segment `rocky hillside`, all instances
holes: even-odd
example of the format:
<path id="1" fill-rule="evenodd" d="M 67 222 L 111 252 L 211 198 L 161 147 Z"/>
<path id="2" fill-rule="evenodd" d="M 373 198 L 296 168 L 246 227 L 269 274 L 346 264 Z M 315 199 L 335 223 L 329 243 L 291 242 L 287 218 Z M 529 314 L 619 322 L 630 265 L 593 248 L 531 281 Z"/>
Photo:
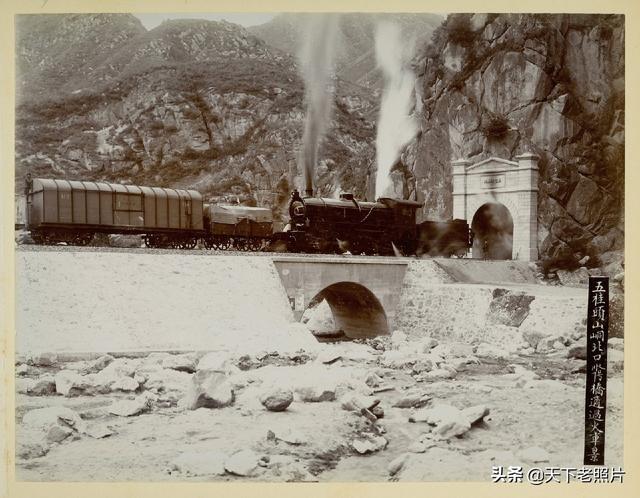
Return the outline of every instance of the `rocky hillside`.
<path id="1" fill-rule="evenodd" d="M 541 155 L 538 211 L 540 251 L 543 258 L 570 264 L 573 259 L 591 255 L 590 265 L 612 265 L 619 269 L 624 235 L 624 17 L 610 15 L 481 15 L 450 15 L 444 25 L 436 31 L 433 43 L 417 62 L 419 80 L 416 85 L 416 101 L 422 131 L 403 155 L 404 171 L 395 172 L 398 192 L 417 189 L 418 198 L 426 201 L 425 216 L 447 220 L 452 214 L 450 160 L 465 157 L 474 162 L 493 156 L 509 158 L 528 150 Z"/>
<path id="2" fill-rule="evenodd" d="M 382 75 L 376 68 L 375 45 L 375 35 L 377 23 L 384 21 L 399 25 L 405 38 L 415 40 L 416 50 L 423 50 L 429 42 L 434 31 L 444 20 L 443 16 L 436 14 L 413 13 L 409 14 L 375 14 L 351 13 L 341 15 L 338 19 L 338 37 L 336 45 L 337 50 L 336 63 L 338 76 L 343 80 L 378 91 L 380 90 Z M 308 15 L 287 13 L 279 15 L 265 24 L 249 28 L 249 31 L 264 40 L 270 45 L 290 54 L 294 55 L 304 33 Z"/>
<path id="3" fill-rule="evenodd" d="M 298 76 L 295 59 L 248 33 L 244 28 L 226 22 L 194 21 L 169 21 L 148 32 L 130 15 L 61 15 L 53 16 L 20 16 L 17 54 L 19 64 L 18 84 L 23 90 L 18 94 L 16 126 L 16 189 L 21 189 L 24 174 L 115 181 L 126 183 L 197 188 L 213 201 L 224 197 L 250 204 L 273 206 L 276 213 L 298 179 L 297 166 L 304 119 L 304 88 Z M 333 124 L 319 154 L 322 160 L 317 169 L 317 186 L 322 195 L 332 195 L 336 190 L 348 189 L 364 195 L 368 171 L 372 167 L 375 107 L 369 96 L 338 81 Z"/>

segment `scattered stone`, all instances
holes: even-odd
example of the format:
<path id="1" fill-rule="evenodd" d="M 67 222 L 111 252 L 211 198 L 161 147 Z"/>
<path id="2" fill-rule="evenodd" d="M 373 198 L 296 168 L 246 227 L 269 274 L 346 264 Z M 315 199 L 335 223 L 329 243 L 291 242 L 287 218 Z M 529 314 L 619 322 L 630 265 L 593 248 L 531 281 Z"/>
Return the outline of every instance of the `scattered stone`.
<path id="1" fill-rule="evenodd" d="M 228 353 L 224 352 L 210 352 L 203 356 L 199 361 L 196 367 L 197 372 L 201 370 L 226 374 L 236 373 L 239 369 L 234 364 Z"/>
<path id="2" fill-rule="evenodd" d="M 490 409 L 483 405 L 475 405 L 462 410 L 463 415 L 466 417 L 470 425 L 473 425 L 481 421 L 490 413 Z"/>
<path id="3" fill-rule="evenodd" d="M 377 422 L 378 418 L 373 412 L 366 408 L 361 408 L 360 413 L 372 423 L 374 424 Z"/>
<path id="4" fill-rule="evenodd" d="M 620 351 L 624 351 L 624 341 L 622 338 L 612 337 L 614 338 L 609 338 L 608 343 L 608 348 Z"/>
<path id="5" fill-rule="evenodd" d="M 370 408 L 370 412 L 378 419 L 380 419 L 384 417 L 384 412 L 383 408 L 379 405 L 373 406 L 375 407 Z"/>
<path id="6" fill-rule="evenodd" d="M 383 385 L 377 388 L 373 389 L 373 394 L 377 394 L 383 392 L 392 391 L 390 390 L 395 390 L 395 386 L 389 384 L 387 385 Z"/>
<path id="7" fill-rule="evenodd" d="M 25 376 L 31 373 L 32 369 L 26 364 L 21 364 L 16 367 L 16 368 L 15 372 L 17 376 Z"/>
<path id="8" fill-rule="evenodd" d="M 482 343 L 477 346 L 475 351 L 475 355 L 479 357 L 494 359 L 505 359 L 509 357 L 509 353 L 503 348 L 486 343 Z"/>
<path id="9" fill-rule="evenodd" d="M 471 426 L 467 416 L 457 408 L 450 405 L 440 404 L 430 408 L 424 408 L 413 413 L 409 418 L 409 422 L 425 422 L 431 425 L 435 425 L 434 433 L 443 439 L 448 439 L 454 436 L 460 436 L 467 432 Z"/>
<path id="10" fill-rule="evenodd" d="M 329 350 L 330 351 L 322 351 L 318 356 L 316 360 L 318 363 L 327 364 L 332 364 L 336 362 L 342 358 L 342 355 L 339 353 Z"/>
<path id="11" fill-rule="evenodd" d="M 25 427 L 31 429 L 38 429 L 45 433 L 48 442 L 55 442 L 55 439 L 60 438 L 63 432 L 66 433 L 66 429 L 72 429 L 70 431 L 85 432 L 86 428 L 86 424 L 75 411 L 65 407 L 57 406 L 55 407 L 41 408 L 28 411 L 23 417 L 22 422 Z M 56 430 L 50 431 L 54 427 L 62 428 L 63 431 Z M 63 439 L 71 433 L 69 432 Z"/>
<path id="12" fill-rule="evenodd" d="M 268 410 L 278 412 L 286 410 L 293 401 L 293 393 L 287 389 L 276 388 L 265 391 L 260 397 L 261 404 Z"/>
<path id="13" fill-rule="evenodd" d="M 357 453 L 362 454 L 367 454 L 377 452 L 387 447 L 388 441 L 383 436 L 377 436 L 369 435 L 364 438 L 357 439 L 353 440 L 351 444 L 353 448 Z"/>
<path id="14" fill-rule="evenodd" d="M 421 374 L 419 380 L 430 381 L 442 380 L 454 378 L 457 372 L 455 370 L 451 369 L 438 368 L 431 371 Z"/>
<path id="15" fill-rule="evenodd" d="M 88 363 L 82 370 L 83 373 L 87 374 L 100 372 L 115 360 L 114 356 L 108 355 L 104 355 L 93 361 Z"/>
<path id="16" fill-rule="evenodd" d="M 108 378 L 133 377 L 137 369 L 141 366 L 141 362 L 139 359 L 123 358 L 117 358 L 107 364 L 104 368 L 100 370 L 99 374 L 101 377 Z"/>
<path id="17" fill-rule="evenodd" d="M 225 375 L 219 372 L 204 370 L 198 370 L 192 377 L 191 384 L 181 403 L 187 409 L 194 410 L 201 407 L 212 408 L 222 408 L 230 405 L 234 402 L 235 396 L 232 388 Z"/>
<path id="18" fill-rule="evenodd" d="M 15 381 L 15 388 L 17 393 L 22 394 L 28 394 L 34 385 L 36 381 L 34 379 L 26 378 L 16 378 Z"/>
<path id="19" fill-rule="evenodd" d="M 579 287 L 587 285 L 590 276 L 588 271 L 585 267 L 581 267 L 574 271 L 562 270 L 557 270 L 557 275 L 562 285 L 566 286 Z"/>
<path id="20" fill-rule="evenodd" d="M 382 384 L 383 380 L 381 377 L 374 372 L 370 372 L 367 376 L 365 380 L 365 382 L 368 386 L 372 388 L 376 388 L 380 386 Z"/>
<path id="21" fill-rule="evenodd" d="M 554 349 L 557 351 L 562 351 L 566 349 L 566 347 L 563 342 L 557 340 L 553 342 L 552 347 Z"/>
<path id="22" fill-rule="evenodd" d="M 624 355 L 623 351 L 621 351 L 614 349 L 612 349 L 607 352 L 607 362 L 609 369 L 614 372 L 620 372 L 623 370 L 624 362 Z"/>
<path id="23" fill-rule="evenodd" d="M 123 400 L 113 403 L 108 409 L 109 413 L 120 416 L 128 417 L 137 415 L 150 410 L 157 398 L 156 396 L 151 393 L 146 392 L 132 400 Z"/>
<path id="24" fill-rule="evenodd" d="M 334 401 L 336 397 L 335 387 L 325 386 L 314 385 L 310 386 L 304 386 L 296 388 L 296 392 L 303 402 L 321 402 Z"/>
<path id="25" fill-rule="evenodd" d="M 194 373 L 196 370 L 196 366 L 198 361 L 195 354 L 187 353 L 188 354 L 171 355 L 163 359 L 160 364 L 163 368 L 167 369 L 171 369 L 184 372 L 190 373 Z"/>
<path id="26" fill-rule="evenodd" d="M 550 332 L 544 331 L 537 329 L 526 329 L 522 332 L 522 336 L 525 342 L 528 343 L 535 351 L 537 348 L 539 343 L 544 339 L 550 337 Z"/>
<path id="27" fill-rule="evenodd" d="M 566 358 L 572 358 L 586 360 L 587 354 L 587 350 L 586 345 L 576 345 L 569 348 L 566 354 Z"/>
<path id="28" fill-rule="evenodd" d="M 134 378 L 128 377 L 121 377 L 110 385 L 111 390 L 118 391 L 132 392 L 138 390 L 139 384 Z"/>
<path id="29" fill-rule="evenodd" d="M 441 357 L 443 359 L 454 358 L 458 358 L 472 356 L 474 354 L 472 346 L 468 344 L 456 342 L 451 343 L 437 345 L 431 350 L 431 354 Z"/>
<path id="30" fill-rule="evenodd" d="M 391 406 L 401 408 L 419 408 L 424 406 L 433 398 L 421 391 L 417 391 L 413 390 L 406 393 L 397 401 Z"/>
<path id="31" fill-rule="evenodd" d="M 46 395 L 51 395 L 56 393 L 56 383 L 54 377 L 50 375 L 46 375 L 37 379 L 29 389 L 28 392 L 33 395 L 39 396 Z"/>
<path id="32" fill-rule="evenodd" d="M 393 476 L 399 472 L 402 468 L 409 457 L 409 453 L 404 453 L 393 460 L 389 463 L 387 468 L 389 475 Z"/>
<path id="33" fill-rule="evenodd" d="M 546 450 L 539 447 L 530 447 L 519 452 L 518 452 L 517 456 L 523 460 L 529 462 L 534 463 L 538 463 L 549 462 L 549 455 Z"/>
<path id="34" fill-rule="evenodd" d="M 422 453 L 426 452 L 427 447 L 424 443 L 417 441 L 413 443 L 408 447 L 408 451 L 412 453 Z"/>
<path id="35" fill-rule="evenodd" d="M 293 445 L 300 445 L 305 443 L 305 437 L 301 434 L 297 432 L 290 429 L 282 430 L 276 429 L 274 430 L 269 430 L 267 433 L 267 440 L 280 440 Z"/>
<path id="36" fill-rule="evenodd" d="M 380 403 L 380 399 L 370 396 L 366 396 L 351 392 L 347 392 L 341 399 L 341 405 L 344 410 L 351 411 L 361 411 L 363 408 L 371 410 L 372 408 L 376 406 Z"/>
<path id="37" fill-rule="evenodd" d="M 429 337 L 420 341 L 418 345 L 419 351 L 426 354 L 430 353 L 432 349 L 438 346 L 438 341 L 436 339 L 430 338 Z"/>
<path id="38" fill-rule="evenodd" d="M 100 439 L 111 436 L 111 435 L 115 434 L 115 431 L 108 427 L 101 426 L 97 425 L 93 425 L 86 428 L 85 433 L 89 436 L 96 439 Z"/>
<path id="39" fill-rule="evenodd" d="M 56 443 L 60 443 L 70 436 L 73 432 L 73 428 L 57 425 L 52 425 L 48 430 L 46 436 L 46 442 L 50 444 Z"/>
<path id="40" fill-rule="evenodd" d="M 41 367 L 49 367 L 53 366 L 58 362 L 58 358 L 56 353 L 42 353 L 31 355 L 27 360 L 27 364 L 29 365 Z"/>
<path id="41" fill-rule="evenodd" d="M 145 389 L 149 390 L 174 403 L 183 398 L 185 394 L 189 389 L 192 383 L 192 379 L 193 375 L 188 373 L 170 369 L 164 369 L 160 367 L 155 367 L 155 369 L 145 374 L 147 377 L 144 383 Z"/>
<path id="42" fill-rule="evenodd" d="M 82 386 L 83 382 L 82 376 L 75 371 L 67 370 L 62 370 L 55 375 L 56 392 L 64 396 L 75 396 L 80 394 L 81 392 L 80 386 Z"/>
<path id="43" fill-rule="evenodd" d="M 185 475 L 194 476 L 225 475 L 225 461 L 227 457 L 225 454 L 217 450 L 209 450 L 207 451 L 192 451 L 183 453 L 173 460 L 171 464 L 171 470 L 180 472 Z"/>
<path id="44" fill-rule="evenodd" d="M 33 442 L 17 441 L 16 451 L 16 455 L 18 459 L 26 460 L 30 459 L 37 458 L 44 456 L 48 453 L 49 447 L 43 442 Z"/>
<path id="45" fill-rule="evenodd" d="M 235 475 L 242 476 L 249 476 L 253 474 L 258 466 L 259 457 L 252 451 L 250 450 L 240 450 L 227 459 L 224 464 L 224 468 L 229 472 Z"/>

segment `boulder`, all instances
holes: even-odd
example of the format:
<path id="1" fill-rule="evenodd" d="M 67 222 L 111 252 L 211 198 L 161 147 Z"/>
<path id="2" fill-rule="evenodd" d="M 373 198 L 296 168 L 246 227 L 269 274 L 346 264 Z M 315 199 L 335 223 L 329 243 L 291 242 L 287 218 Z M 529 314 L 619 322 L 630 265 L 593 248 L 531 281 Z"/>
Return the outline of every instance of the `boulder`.
<path id="1" fill-rule="evenodd" d="M 304 435 L 289 428 L 284 430 L 280 429 L 267 430 L 267 440 L 272 441 L 280 440 L 293 445 L 300 445 L 305 443 L 306 439 Z"/>
<path id="2" fill-rule="evenodd" d="M 108 409 L 109 413 L 120 416 L 128 417 L 138 415 L 150 410 L 157 398 L 156 396 L 151 393 L 145 392 L 134 399 L 124 400 L 114 402 Z"/>
<path id="3" fill-rule="evenodd" d="M 28 394 L 34 385 L 36 381 L 34 379 L 26 378 L 17 378 L 15 381 L 15 388 L 17 393 L 22 394 Z"/>
<path id="4" fill-rule="evenodd" d="M 238 369 L 234 364 L 232 358 L 228 352 L 222 352 L 216 351 L 205 354 L 199 361 L 196 366 L 197 371 L 204 371 L 217 372 L 225 374 L 237 373 Z"/>
<path id="5" fill-rule="evenodd" d="M 567 349 L 566 356 L 568 358 L 572 358 L 586 360 L 587 354 L 587 350 L 586 345 L 575 345 Z"/>
<path id="6" fill-rule="evenodd" d="M 121 377 L 115 381 L 110 385 L 110 389 L 114 391 L 132 392 L 137 390 L 140 384 L 134 378 L 128 377 Z"/>
<path id="7" fill-rule="evenodd" d="M 33 354 L 27 358 L 27 364 L 32 366 L 45 367 L 50 367 L 56 365 L 58 361 L 58 357 L 56 353 L 40 353 L 38 354 Z"/>
<path id="8" fill-rule="evenodd" d="M 398 400 L 391 406 L 401 408 L 419 408 L 424 406 L 433 398 L 422 391 L 418 390 L 412 390 L 407 392 Z"/>
<path id="9" fill-rule="evenodd" d="M 615 338 L 609 338 L 608 343 L 608 349 L 611 349 L 620 351 L 624 351 L 624 340 L 621 338 L 613 337 Z"/>
<path id="10" fill-rule="evenodd" d="M 163 368 L 167 369 L 171 369 L 184 372 L 191 373 L 195 372 L 198 361 L 197 356 L 191 353 L 186 353 L 188 354 L 170 355 L 163 359 L 160 364 Z"/>
<path id="11" fill-rule="evenodd" d="M 433 381 L 450 379 L 456 376 L 457 372 L 453 369 L 438 368 L 427 372 L 420 375 L 420 380 L 429 381 Z"/>
<path id="12" fill-rule="evenodd" d="M 469 344 L 457 342 L 441 344 L 435 346 L 429 354 L 441 357 L 442 359 L 457 358 L 472 356 L 474 355 L 473 347 Z"/>
<path id="13" fill-rule="evenodd" d="M 200 451 L 188 451 L 181 454 L 172 461 L 170 465 L 170 469 L 189 476 L 202 476 L 221 475 L 225 474 L 225 462 L 228 456 L 218 450 L 202 450 Z"/>
<path id="14" fill-rule="evenodd" d="M 233 390 L 225 374 L 218 372 L 205 370 L 201 370 L 193 374 L 190 385 L 181 403 L 182 407 L 192 410 L 202 407 L 209 408 L 222 408 L 230 405 L 234 402 L 235 396 Z"/>
<path id="15" fill-rule="evenodd" d="M 224 466 L 229 473 L 240 476 L 249 476 L 255 473 L 257 469 L 259 460 L 258 456 L 252 450 L 240 450 L 232 455 L 225 461 Z"/>
<path id="16" fill-rule="evenodd" d="M 55 378 L 50 375 L 45 375 L 38 378 L 28 390 L 29 394 L 40 396 L 43 395 L 51 395 L 56 393 L 56 385 Z"/>
<path id="17" fill-rule="evenodd" d="M 41 408 L 28 411 L 24 416 L 22 420 L 22 424 L 26 429 L 35 430 L 41 433 L 44 438 L 44 442 L 48 443 L 59 442 L 65 439 L 74 432 L 83 433 L 86 429 L 86 424 L 75 411 L 65 407 L 55 406 L 56 407 Z"/>
<path id="18" fill-rule="evenodd" d="M 557 275 L 562 285 L 574 287 L 582 287 L 587 285 L 590 276 L 588 271 L 585 267 L 581 267 L 575 271 L 561 270 L 557 270 Z"/>
<path id="19" fill-rule="evenodd" d="M 83 377 L 75 371 L 67 370 L 62 370 L 56 374 L 54 378 L 56 387 L 56 392 L 64 396 L 76 396 L 82 393 Z"/>
<path id="20" fill-rule="evenodd" d="M 388 464 L 387 469 L 390 476 L 397 474 L 402 468 L 410 455 L 408 453 L 404 453 L 397 457 Z"/>
<path id="21" fill-rule="evenodd" d="M 490 413 L 490 409 L 483 405 L 475 405 L 462 410 L 462 414 L 466 417 L 470 425 L 473 425 L 481 421 Z"/>
<path id="22" fill-rule="evenodd" d="M 82 373 L 87 374 L 100 372 L 116 359 L 112 356 L 107 354 L 87 363 L 85 367 L 82 369 Z"/>
<path id="23" fill-rule="evenodd" d="M 371 435 L 367 435 L 367 436 L 353 440 L 351 444 L 353 448 L 357 453 L 362 455 L 377 452 L 387 447 L 388 441 L 384 437 L 380 436 Z"/>
<path id="24" fill-rule="evenodd" d="M 277 412 L 286 410 L 290 406 L 293 401 L 293 394 L 289 389 L 275 388 L 270 388 L 272 389 L 265 390 L 260 397 L 261 404 L 268 410 Z"/>
<path id="25" fill-rule="evenodd" d="M 342 396 L 341 401 L 341 405 L 344 410 L 351 411 L 361 412 L 362 409 L 366 409 L 370 410 L 381 402 L 379 399 L 371 396 L 366 396 L 351 392 L 347 392 Z"/>
<path id="26" fill-rule="evenodd" d="M 141 375 L 147 377 L 144 382 L 145 389 L 149 390 L 168 399 L 176 402 L 183 397 L 190 387 L 192 383 L 192 374 L 170 369 L 166 369 L 156 366 L 155 369 L 143 373 L 136 371 L 136 376 Z M 133 378 L 140 383 L 140 379 Z"/>
<path id="27" fill-rule="evenodd" d="M 475 354 L 477 357 L 493 359 L 505 359 L 509 357 L 509 353 L 502 347 L 497 346 L 486 343 L 481 343 L 476 347 Z"/>
<path id="28" fill-rule="evenodd" d="M 378 375 L 374 372 L 369 372 L 371 373 L 368 373 L 365 379 L 365 384 L 370 387 L 373 388 L 379 387 L 383 382 L 383 379 Z"/>
<path id="29" fill-rule="evenodd" d="M 324 385 L 310 385 L 306 386 L 300 386 L 295 390 L 302 402 L 319 402 L 336 401 L 336 390 L 335 386 Z"/>
<path id="30" fill-rule="evenodd" d="M 440 404 L 430 408 L 424 408 L 413 413 L 409 418 L 409 422 L 424 422 L 435 426 L 433 433 L 443 439 L 448 439 L 455 436 L 461 436 L 470 429 L 471 425 L 467 416 L 457 408 L 450 405 Z"/>

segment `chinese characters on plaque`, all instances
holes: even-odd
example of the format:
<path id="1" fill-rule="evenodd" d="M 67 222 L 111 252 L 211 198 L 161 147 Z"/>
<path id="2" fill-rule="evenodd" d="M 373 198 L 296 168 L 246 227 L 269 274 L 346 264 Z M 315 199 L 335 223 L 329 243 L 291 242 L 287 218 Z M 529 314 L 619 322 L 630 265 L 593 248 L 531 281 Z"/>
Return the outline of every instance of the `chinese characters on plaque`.
<path id="1" fill-rule="evenodd" d="M 587 338 L 586 392 L 585 407 L 585 432 L 584 465 L 604 465 L 606 399 L 607 361 L 608 322 L 609 314 L 609 277 L 590 277 L 588 293 Z"/>

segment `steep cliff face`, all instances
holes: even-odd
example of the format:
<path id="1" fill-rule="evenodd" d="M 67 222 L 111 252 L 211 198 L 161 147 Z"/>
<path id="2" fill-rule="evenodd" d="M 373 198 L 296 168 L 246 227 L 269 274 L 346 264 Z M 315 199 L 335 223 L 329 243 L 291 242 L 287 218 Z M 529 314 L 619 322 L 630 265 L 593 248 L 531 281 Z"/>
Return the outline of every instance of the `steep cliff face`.
<path id="1" fill-rule="evenodd" d="M 131 15 L 110 23 L 109 40 L 121 27 L 125 31 L 116 36 L 124 42 L 117 47 L 102 44 L 93 36 L 73 31 L 79 21 L 76 16 L 57 16 L 38 37 L 26 28 L 19 42 L 23 62 L 19 79 L 26 88 L 42 87 L 42 92 L 23 92 L 18 100 L 16 126 L 16 174 L 18 189 L 25 174 L 114 181 L 126 183 L 196 188 L 214 202 L 222 197 L 247 203 L 273 207 L 277 216 L 298 178 L 297 164 L 304 119 L 304 93 L 294 59 L 248 33 L 243 27 L 224 22 L 190 21 L 168 21 L 150 31 L 130 36 Z M 333 121 L 320 151 L 316 185 L 320 194 L 331 195 L 345 188 L 364 195 L 367 173 L 373 161 L 373 105 L 368 96 L 352 91 L 347 95 L 338 80 Z M 43 36 L 55 38 L 60 46 L 65 35 L 73 37 L 74 51 L 94 56 L 73 57 L 73 65 L 65 66 L 67 58 L 34 49 Z M 82 26 L 91 21 L 100 27 L 106 21 L 98 15 L 88 20 L 81 16 Z M 48 77 L 50 69 L 58 64 L 55 78 Z M 33 22 L 28 29 L 35 30 L 43 24 Z"/>
<path id="2" fill-rule="evenodd" d="M 418 198 L 426 201 L 425 217 L 446 219 L 452 216 L 450 160 L 464 158 L 475 162 L 491 156 L 510 158 L 529 150 L 541 156 L 538 215 L 541 258 L 570 259 L 576 254 L 591 255 L 592 263 L 620 265 L 619 251 L 623 248 L 624 142 L 624 17 L 611 15 L 451 15 L 434 36 L 434 43 L 417 62 L 416 107 L 422 130 L 403 154 L 402 168 L 394 173 L 398 192 L 416 189 Z"/>

